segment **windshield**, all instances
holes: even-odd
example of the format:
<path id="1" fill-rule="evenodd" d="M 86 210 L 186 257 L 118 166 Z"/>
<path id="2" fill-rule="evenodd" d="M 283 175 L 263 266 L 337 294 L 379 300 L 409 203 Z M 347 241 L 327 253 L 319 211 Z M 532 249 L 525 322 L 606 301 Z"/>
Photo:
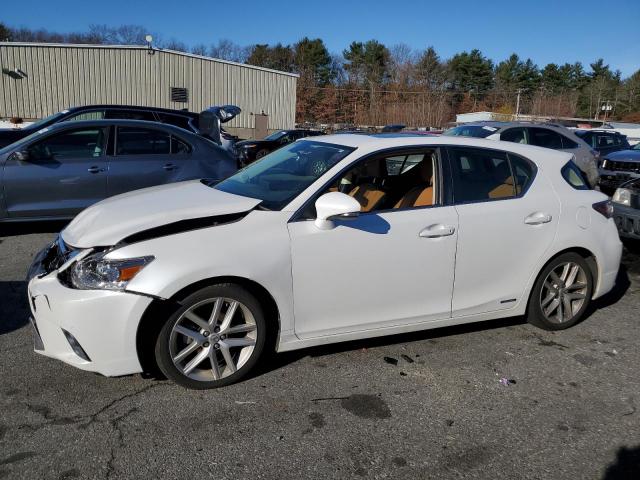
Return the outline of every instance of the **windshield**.
<path id="1" fill-rule="evenodd" d="M 244 168 L 231 177 L 217 184 L 214 188 L 226 192 L 262 200 L 261 207 L 271 210 L 280 210 L 314 182 L 327 171 L 355 149 L 339 145 L 308 141 L 299 141 L 281 148 Z"/>
<path id="2" fill-rule="evenodd" d="M 638 143 L 631 148 L 634 150 L 640 150 L 640 143 Z"/>
<path id="3" fill-rule="evenodd" d="M 62 112 L 59 112 L 42 119 L 29 125 L 27 128 L 32 129 L 39 129 L 51 123 L 54 123 L 61 119 L 66 113 Z"/>
<path id="4" fill-rule="evenodd" d="M 267 140 L 272 141 L 277 140 L 283 136 L 288 132 L 285 131 L 278 131 L 264 138 Z"/>
<path id="5" fill-rule="evenodd" d="M 499 128 L 485 125 L 484 126 L 478 125 L 462 125 L 457 127 L 452 128 L 444 132 L 443 135 L 448 136 L 459 136 L 468 137 L 485 138 L 492 134 L 497 132 Z"/>

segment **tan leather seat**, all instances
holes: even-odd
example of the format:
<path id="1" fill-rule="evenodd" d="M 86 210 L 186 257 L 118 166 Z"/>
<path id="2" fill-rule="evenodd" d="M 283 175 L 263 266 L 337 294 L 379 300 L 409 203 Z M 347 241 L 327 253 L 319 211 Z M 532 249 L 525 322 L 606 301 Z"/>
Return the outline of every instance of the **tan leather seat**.
<path id="1" fill-rule="evenodd" d="M 496 183 L 501 181 L 502 183 L 490 191 L 488 195 L 491 199 L 514 197 L 516 194 L 515 182 L 508 164 L 505 160 L 496 169 L 495 173 Z"/>
<path id="2" fill-rule="evenodd" d="M 349 195 L 358 200 L 361 205 L 361 211 L 368 212 L 381 206 L 386 197 L 386 193 L 376 183 L 367 182 L 359 184 L 349 191 Z M 386 177 L 386 164 L 384 159 L 378 159 L 380 160 L 370 161 L 365 164 L 362 175 L 376 181 L 376 179 L 382 179 Z"/>
<path id="3" fill-rule="evenodd" d="M 375 184 L 363 184 L 357 186 L 349 192 L 349 195 L 355 198 L 361 205 L 361 211 L 368 212 L 379 206 L 386 196 L 385 192 L 381 191 Z"/>
<path id="4" fill-rule="evenodd" d="M 434 205 L 433 171 L 433 166 L 432 159 L 429 158 L 422 161 L 417 167 L 423 183 L 411 189 L 395 204 L 394 208 L 404 208 L 426 206 Z"/>
<path id="5" fill-rule="evenodd" d="M 489 198 L 493 199 L 511 197 L 515 196 L 515 191 L 514 180 L 512 176 L 507 177 L 509 178 L 504 179 L 503 183 L 495 188 L 489 192 Z"/>

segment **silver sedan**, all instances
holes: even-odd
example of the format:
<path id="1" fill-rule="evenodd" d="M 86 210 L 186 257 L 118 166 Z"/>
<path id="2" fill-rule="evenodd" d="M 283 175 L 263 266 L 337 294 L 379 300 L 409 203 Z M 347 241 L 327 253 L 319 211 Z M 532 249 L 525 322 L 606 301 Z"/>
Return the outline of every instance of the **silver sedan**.
<path id="1" fill-rule="evenodd" d="M 40 130 L 0 150 L 0 222 L 69 219 L 90 205 L 111 196 L 142 188 L 186 180 L 204 178 L 215 181 L 225 178 L 237 170 L 236 158 L 215 143 L 201 136 L 174 126 L 152 122 L 127 120 L 97 120 L 91 121 L 63 122 Z"/>

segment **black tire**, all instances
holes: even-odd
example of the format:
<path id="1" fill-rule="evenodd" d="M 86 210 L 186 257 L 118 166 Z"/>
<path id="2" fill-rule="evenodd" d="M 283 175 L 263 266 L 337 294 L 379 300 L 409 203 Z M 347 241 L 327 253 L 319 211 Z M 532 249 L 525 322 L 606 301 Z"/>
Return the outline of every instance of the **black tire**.
<path id="1" fill-rule="evenodd" d="M 191 294 L 180 302 L 181 306 L 167 318 L 155 342 L 155 356 L 158 367 L 167 378 L 186 388 L 193 389 L 208 389 L 221 387 L 235 383 L 244 377 L 252 370 L 263 353 L 268 332 L 263 309 L 259 302 L 253 295 L 243 288 L 234 284 L 220 284 L 206 287 Z M 245 317 L 243 307 L 247 309 L 255 323 L 255 343 L 248 359 L 234 372 L 215 380 L 211 361 L 209 357 L 205 358 L 201 364 L 203 368 L 193 370 L 203 378 L 195 379 L 187 376 L 174 363 L 171 352 L 172 338 L 172 332 L 177 323 L 185 321 L 184 313 L 193 308 L 205 308 L 207 304 L 202 307 L 197 306 L 216 298 L 234 300 L 240 303 L 238 310 L 243 319 Z M 206 346 L 210 349 L 217 345 L 216 340 L 222 345 L 225 337 L 218 339 L 212 339 Z M 194 356 L 203 351 L 204 347 L 197 347 Z M 223 351 L 219 350 L 217 354 L 219 359 Z M 221 362 L 226 365 L 224 357 Z M 209 374 L 211 380 L 207 380 Z"/>
<path id="2" fill-rule="evenodd" d="M 581 320 L 589 306 L 593 290 L 593 273 L 586 260 L 577 253 L 569 252 L 555 258 L 546 265 L 537 278 L 529 299 L 527 319 L 531 324 L 545 330 L 555 331 L 569 328 Z M 565 321 L 559 321 L 557 308 L 553 313 L 557 315 L 544 314 L 543 305 L 546 299 L 551 298 L 555 301 L 555 297 L 548 296 L 554 291 L 559 295 L 559 301 L 563 306 L 565 312 L 567 310 L 566 305 L 563 301 L 565 294 L 578 293 L 584 297 L 582 304 L 572 304 L 573 300 L 569 300 L 569 305 L 573 307 L 571 317 Z M 584 273 L 584 282 L 575 282 L 586 285 L 578 291 L 566 288 L 563 282 L 557 283 L 549 277 L 551 273 L 562 268 L 567 264 L 573 264 L 579 266 Z M 551 290 L 544 284 L 549 278 Z M 542 298 L 543 288 L 545 289 L 545 298 Z M 546 309 L 552 307 L 551 302 Z M 551 321 L 549 317 L 554 317 Z M 559 288 L 555 289 L 557 284 Z"/>
<path id="3" fill-rule="evenodd" d="M 262 149 L 258 151 L 255 156 L 255 160 L 258 160 L 270 153 L 267 149 Z"/>

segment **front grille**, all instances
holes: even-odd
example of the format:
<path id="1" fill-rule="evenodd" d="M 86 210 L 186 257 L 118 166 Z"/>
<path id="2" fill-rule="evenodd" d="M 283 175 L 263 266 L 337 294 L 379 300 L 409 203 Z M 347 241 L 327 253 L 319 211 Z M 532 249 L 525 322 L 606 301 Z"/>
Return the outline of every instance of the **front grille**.
<path id="1" fill-rule="evenodd" d="M 617 161 L 606 159 L 603 168 L 607 170 L 614 171 L 629 172 L 640 173 L 640 162 L 633 162 Z"/>

